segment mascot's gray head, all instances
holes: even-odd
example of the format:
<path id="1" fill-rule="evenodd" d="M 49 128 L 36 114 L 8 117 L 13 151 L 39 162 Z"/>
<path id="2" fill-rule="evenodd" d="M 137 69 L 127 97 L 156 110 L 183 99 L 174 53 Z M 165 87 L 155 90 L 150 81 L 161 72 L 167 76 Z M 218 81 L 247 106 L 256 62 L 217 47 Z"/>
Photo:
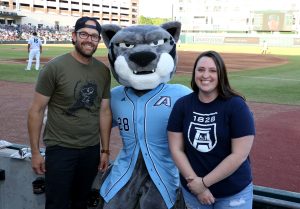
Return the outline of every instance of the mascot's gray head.
<path id="1" fill-rule="evenodd" d="M 160 25 L 162 26 L 146 25 L 139 25 L 122 28 L 113 24 L 109 24 L 103 25 L 101 34 L 105 44 L 108 49 L 108 56 L 110 63 L 112 72 L 116 80 L 122 85 L 139 90 L 155 89 L 159 84 L 168 82 L 172 77 L 175 72 L 177 62 L 176 43 L 179 38 L 181 27 L 181 22 L 173 21 Z"/>

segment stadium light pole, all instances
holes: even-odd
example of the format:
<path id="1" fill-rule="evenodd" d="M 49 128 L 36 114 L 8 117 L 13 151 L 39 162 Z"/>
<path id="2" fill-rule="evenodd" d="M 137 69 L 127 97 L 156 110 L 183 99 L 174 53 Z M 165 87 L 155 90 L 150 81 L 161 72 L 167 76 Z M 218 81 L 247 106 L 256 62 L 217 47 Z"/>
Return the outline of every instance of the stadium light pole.
<path id="1" fill-rule="evenodd" d="M 171 13 L 172 21 L 174 21 L 174 5 L 172 1 L 171 8 Z"/>

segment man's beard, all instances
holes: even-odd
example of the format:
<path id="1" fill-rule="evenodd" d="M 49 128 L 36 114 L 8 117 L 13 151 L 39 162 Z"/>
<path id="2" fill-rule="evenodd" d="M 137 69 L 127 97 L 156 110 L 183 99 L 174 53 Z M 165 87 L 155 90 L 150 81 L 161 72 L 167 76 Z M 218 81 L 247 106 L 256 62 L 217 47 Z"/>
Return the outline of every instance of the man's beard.
<path id="1" fill-rule="evenodd" d="M 88 54 L 84 52 L 76 40 L 75 44 L 75 48 L 77 52 L 81 55 L 86 58 L 91 58 L 93 54 L 94 54 L 97 49 L 97 47 L 92 51 Z"/>

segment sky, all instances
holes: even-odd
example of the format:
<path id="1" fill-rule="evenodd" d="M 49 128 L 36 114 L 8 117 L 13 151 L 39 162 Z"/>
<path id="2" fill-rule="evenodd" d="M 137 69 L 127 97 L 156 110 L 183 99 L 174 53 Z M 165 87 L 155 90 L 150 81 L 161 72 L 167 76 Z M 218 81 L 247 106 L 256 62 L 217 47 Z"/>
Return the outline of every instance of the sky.
<path id="1" fill-rule="evenodd" d="M 172 0 L 139 0 L 140 8 L 140 15 L 147 17 L 151 17 L 152 18 L 156 17 L 167 18 L 171 18 L 172 16 Z"/>

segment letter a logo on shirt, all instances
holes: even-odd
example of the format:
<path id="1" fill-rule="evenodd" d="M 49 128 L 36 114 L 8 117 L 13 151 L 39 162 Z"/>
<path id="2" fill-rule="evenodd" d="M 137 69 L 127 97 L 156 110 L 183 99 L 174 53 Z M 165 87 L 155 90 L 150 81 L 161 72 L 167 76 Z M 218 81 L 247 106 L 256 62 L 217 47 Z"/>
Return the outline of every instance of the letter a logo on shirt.
<path id="1" fill-rule="evenodd" d="M 188 131 L 188 138 L 191 145 L 196 149 L 201 152 L 208 152 L 212 150 L 216 145 L 217 144 L 216 127 L 216 123 L 204 124 L 197 123 L 191 122 Z"/>
<path id="2" fill-rule="evenodd" d="M 154 106 L 158 106 L 163 105 L 170 107 L 171 105 L 171 98 L 168 96 L 161 96 L 159 100 L 154 104 Z"/>

